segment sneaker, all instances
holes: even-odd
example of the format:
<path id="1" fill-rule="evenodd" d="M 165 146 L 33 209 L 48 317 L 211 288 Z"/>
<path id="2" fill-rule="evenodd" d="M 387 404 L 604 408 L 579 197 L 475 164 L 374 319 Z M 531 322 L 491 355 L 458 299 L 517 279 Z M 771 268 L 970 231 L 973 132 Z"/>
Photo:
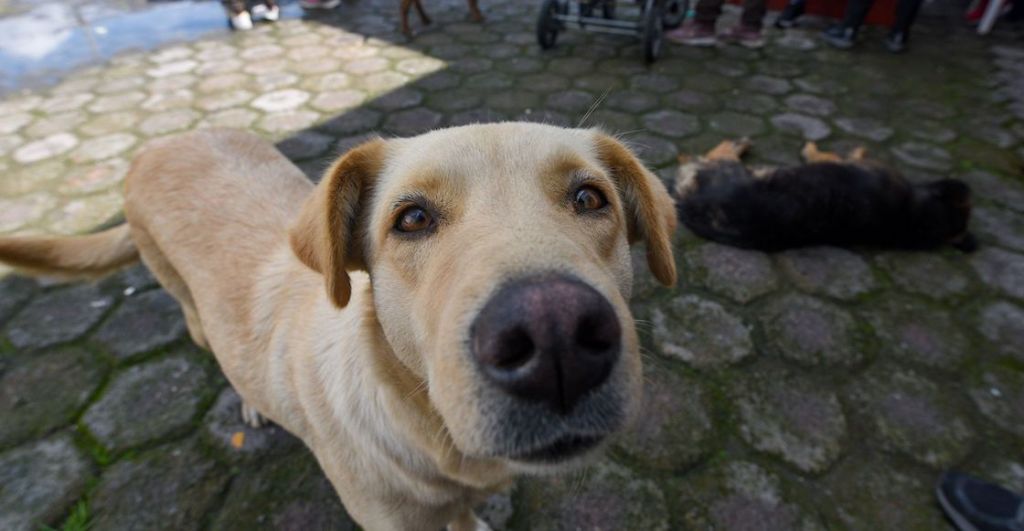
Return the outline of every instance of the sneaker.
<path id="1" fill-rule="evenodd" d="M 905 33 L 899 32 L 892 32 L 885 38 L 884 43 L 885 47 L 892 53 L 897 54 L 905 52 L 907 48 L 907 37 Z"/>
<path id="2" fill-rule="evenodd" d="M 300 6 L 304 9 L 322 9 L 327 10 L 336 8 L 341 2 L 341 0 L 300 0 Z"/>
<path id="3" fill-rule="evenodd" d="M 960 531 L 1024 531 L 1024 497 L 997 486 L 958 472 L 950 471 L 944 474 L 936 490 L 937 497 L 944 512 Z"/>
<path id="4" fill-rule="evenodd" d="M 821 35 L 824 41 L 835 48 L 844 49 L 849 49 L 853 47 L 855 43 L 856 31 L 855 29 L 838 25 L 834 25 L 824 30 Z"/>
<path id="5" fill-rule="evenodd" d="M 251 8 L 251 15 L 253 20 L 262 20 L 270 22 L 275 22 L 279 19 L 280 11 L 278 7 L 276 6 L 269 8 L 264 4 L 257 4 Z"/>
<path id="6" fill-rule="evenodd" d="M 747 48 L 756 49 L 764 46 L 765 42 L 761 29 L 739 24 L 731 29 L 723 35 L 723 40 L 741 45 Z"/>
<path id="7" fill-rule="evenodd" d="M 717 44 L 717 38 L 713 24 L 702 23 L 693 21 L 687 21 L 683 26 L 664 34 L 665 38 L 676 43 L 693 46 L 713 46 Z"/>
<path id="8" fill-rule="evenodd" d="M 234 30 L 243 31 L 251 30 L 253 27 L 253 23 L 250 15 L 248 11 L 243 11 L 236 14 L 230 15 L 229 20 L 231 26 Z"/>
<path id="9" fill-rule="evenodd" d="M 787 29 L 795 27 L 797 24 L 796 19 L 803 15 L 805 10 L 805 2 L 792 2 L 792 1 L 786 5 L 782 12 L 776 20 L 774 26 L 780 29 Z"/>

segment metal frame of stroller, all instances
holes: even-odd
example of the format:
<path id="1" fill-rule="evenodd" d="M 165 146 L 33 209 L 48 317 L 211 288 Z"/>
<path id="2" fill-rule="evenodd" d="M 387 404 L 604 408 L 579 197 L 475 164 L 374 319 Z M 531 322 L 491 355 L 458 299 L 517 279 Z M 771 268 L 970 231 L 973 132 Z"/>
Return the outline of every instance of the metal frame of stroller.
<path id="1" fill-rule="evenodd" d="M 616 19 L 617 5 L 616 0 L 543 0 L 537 24 L 537 33 L 538 41 L 542 49 L 549 49 L 555 45 L 559 33 L 574 24 L 587 31 L 632 36 L 642 40 L 645 61 L 650 64 L 660 56 L 662 46 L 664 29 L 676 28 L 684 21 L 689 8 L 690 0 L 634 0 L 639 9 L 639 16 L 631 19 Z M 577 13 L 572 13 L 572 4 L 577 4 Z"/>

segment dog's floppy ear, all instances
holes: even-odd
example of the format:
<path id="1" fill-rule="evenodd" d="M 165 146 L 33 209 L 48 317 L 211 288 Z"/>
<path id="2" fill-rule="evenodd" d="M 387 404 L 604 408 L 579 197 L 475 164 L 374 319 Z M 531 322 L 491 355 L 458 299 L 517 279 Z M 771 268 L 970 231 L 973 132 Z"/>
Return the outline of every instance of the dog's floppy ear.
<path id="1" fill-rule="evenodd" d="M 662 182 L 646 168 L 628 148 L 615 139 L 598 131 L 595 140 L 599 159 L 616 182 L 624 204 L 628 225 L 628 232 L 630 244 L 643 239 L 646 243 L 648 265 L 654 276 L 665 286 L 675 285 L 677 276 L 675 262 L 671 247 L 671 240 L 677 224 L 675 204 Z"/>
<path id="2" fill-rule="evenodd" d="M 348 270 L 365 269 L 365 264 L 361 240 L 365 229 L 357 223 L 383 164 L 385 140 L 375 139 L 354 148 L 334 162 L 303 206 L 297 219 L 290 229 L 290 244 L 295 255 L 307 266 L 323 275 L 329 297 L 336 307 L 341 308 L 348 303 L 351 293 Z"/>

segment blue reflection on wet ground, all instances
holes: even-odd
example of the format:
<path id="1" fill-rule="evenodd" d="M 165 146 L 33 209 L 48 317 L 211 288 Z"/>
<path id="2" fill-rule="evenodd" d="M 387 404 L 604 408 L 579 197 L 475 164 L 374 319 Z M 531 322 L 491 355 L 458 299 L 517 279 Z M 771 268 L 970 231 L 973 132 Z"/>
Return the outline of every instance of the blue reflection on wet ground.
<path id="1" fill-rule="evenodd" d="M 170 42 L 188 41 L 211 33 L 229 31 L 224 10 L 218 0 L 159 2 L 96 1 L 89 3 L 70 1 L 37 1 L 15 3 L 0 19 L 0 93 L 53 82 L 69 70 L 99 62 L 124 51 L 152 48 Z M 293 1 L 281 1 L 282 18 L 300 18 L 303 10 Z"/>

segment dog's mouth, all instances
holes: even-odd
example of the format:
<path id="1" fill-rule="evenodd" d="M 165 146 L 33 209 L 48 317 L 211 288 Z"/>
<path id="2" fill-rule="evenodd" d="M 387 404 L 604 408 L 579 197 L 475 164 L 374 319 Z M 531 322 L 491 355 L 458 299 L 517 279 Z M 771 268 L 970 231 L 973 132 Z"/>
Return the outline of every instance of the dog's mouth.
<path id="1" fill-rule="evenodd" d="M 584 454 L 599 445 L 603 437 L 577 435 L 568 435 L 560 438 L 541 447 L 511 456 L 512 460 L 534 464 L 549 464 L 568 460 Z"/>

